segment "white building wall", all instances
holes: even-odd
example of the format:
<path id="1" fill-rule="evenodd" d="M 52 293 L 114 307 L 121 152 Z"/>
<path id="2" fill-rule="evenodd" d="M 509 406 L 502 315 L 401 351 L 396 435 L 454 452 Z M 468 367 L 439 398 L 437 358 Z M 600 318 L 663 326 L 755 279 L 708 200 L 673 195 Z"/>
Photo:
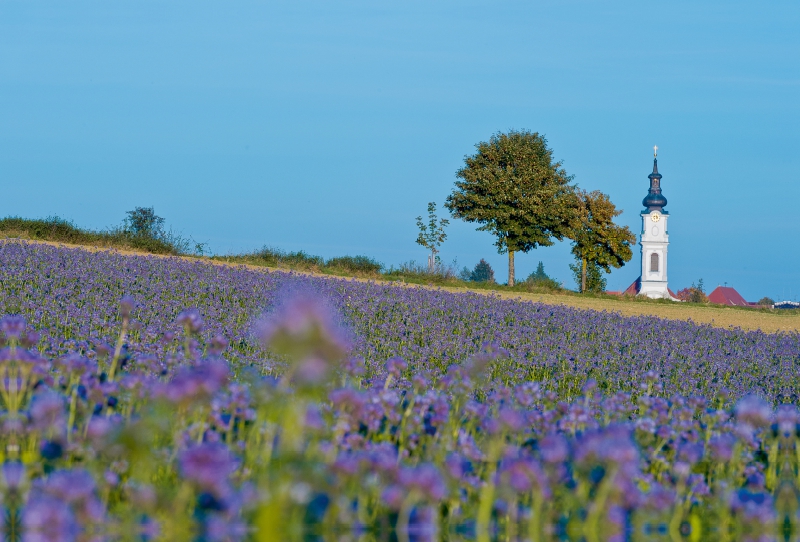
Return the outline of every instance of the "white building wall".
<path id="1" fill-rule="evenodd" d="M 669 215 L 656 211 L 642 213 L 641 254 L 641 285 L 640 294 L 653 298 L 665 298 L 672 299 L 667 286 L 668 255 L 667 251 L 669 242 L 667 226 Z M 658 255 L 658 271 L 651 270 L 651 257 L 654 253 Z M 657 216 L 657 220 L 652 219 Z"/>

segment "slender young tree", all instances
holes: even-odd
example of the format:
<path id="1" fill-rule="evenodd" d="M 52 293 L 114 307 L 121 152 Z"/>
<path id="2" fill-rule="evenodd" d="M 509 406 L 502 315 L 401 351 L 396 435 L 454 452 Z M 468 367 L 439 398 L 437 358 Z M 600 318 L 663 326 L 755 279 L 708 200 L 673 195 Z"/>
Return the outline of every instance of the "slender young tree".
<path id="1" fill-rule="evenodd" d="M 446 218 L 438 219 L 436 212 L 436 206 L 435 202 L 428 202 L 428 224 L 423 223 L 422 215 L 417 217 L 417 225 L 420 231 L 416 242 L 431 251 L 428 263 L 428 268 L 430 273 L 434 273 L 436 267 L 437 255 L 440 247 L 446 239 L 445 227 L 450 223 Z"/>
<path id="2" fill-rule="evenodd" d="M 572 251 L 581 266 L 581 292 L 587 291 L 587 263 L 608 273 L 612 268 L 619 268 L 632 258 L 632 246 L 636 241 L 635 236 L 627 226 L 616 225 L 613 220 L 623 212 L 616 208 L 607 195 L 598 191 L 588 192 L 578 189 L 576 193 L 578 202 L 576 226 L 569 235 L 573 242 Z"/>
<path id="3" fill-rule="evenodd" d="M 456 174 L 455 188 L 445 204 L 454 217 L 481 224 L 478 230 L 487 231 L 494 235 L 499 253 L 509 253 L 508 285 L 513 287 L 515 277 L 514 258 L 515 252 L 527 252 L 539 246 L 552 246 L 554 239 L 561 240 L 567 236 L 574 226 L 576 200 L 570 177 L 563 168 L 561 162 L 554 161 L 544 136 L 531 131 L 511 131 L 493 135 L 488 142 L 481 142 L 476 145 L 477 153 L 465 157 L 465 164 Z"/>

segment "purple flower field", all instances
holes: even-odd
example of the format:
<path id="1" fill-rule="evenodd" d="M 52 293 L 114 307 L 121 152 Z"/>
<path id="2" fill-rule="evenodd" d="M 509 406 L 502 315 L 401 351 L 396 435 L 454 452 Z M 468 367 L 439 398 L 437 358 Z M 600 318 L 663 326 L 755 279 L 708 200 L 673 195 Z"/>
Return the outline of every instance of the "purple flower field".
<path id="1" fill-rule="evenodd" d="M 7 242 L 0 244 L 0 289 L 3 447 L 0 480 L 6 540 L 106 540 L 346 540 L 372 542 L 387 540 L 800 540 L 800 480 L 798 470 L 800 336 L 720 329 L 647 317 L 634 318 L 485 296 L 212 265 L 198 260 L 165 259 Z"/>

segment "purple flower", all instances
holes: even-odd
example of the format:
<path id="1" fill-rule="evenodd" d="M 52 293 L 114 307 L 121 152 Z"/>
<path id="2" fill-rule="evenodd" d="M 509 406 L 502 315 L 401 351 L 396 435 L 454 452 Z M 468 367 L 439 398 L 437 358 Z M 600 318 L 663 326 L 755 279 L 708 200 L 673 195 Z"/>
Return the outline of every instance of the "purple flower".
<path id="1" fill-rule="evenodd" d="M 502 428 L 506 430 L 506 431 L 515 432 L 519 431 L 524 425 L 524 419 L 521 413 L 514 409 L 506 408 L 502 408 L 498 413 L 497 419 Z"/>
<path id="2" fill-rule="evenodd" d="M 119 308 L 120 316 L 125 320 L 130 318 L 132 310 L 135 306 L 135 300 L 130 296 L 127 295 L 122 297 L 119 303 Z"/>
<path id="3" fill-rule="evenodd" d="M 203 320 L 198 309 L 188 309 L 180 312 L 175 322 L 184 327 L 187 332 L 192 334 L 197 333 L 203 329 Z"/>
<path id="4" fill-rule="evenodd" d="M 786 439 L 790 439 L 795 434 L 800 423 L 800 412 L 797 407 L 794 405 L 783 404 L 778 407 L 775 417 L 779 434 Z"/>
<path id="5" fill-rule="evenodd" d="M 546 436 L 539 441 L 539 449 L 542 460 L 547 463 L 563 463 L 569 458 L 569 447 L 567 441 L 562 435 L 553 433 Z"/>
<path id="6" fill-rule="evenodd" d="M 6 488 L 11 491 L 17 491 L 25 480 L 25 468 L 22 463 L 16 462 L 7 462 L 2 465 L 1 474 L 2 472 L 3 483 Z"/>
<path id="7" fill-rule="evenodd" d="M 0 331 L 9 339 L 20 339 L 26 328 L 26 320 L 20 316 L 8 315 L 0 318 Z"/>
<path id="8" fill-rule="evenodd" d="M 218 497 L 224 497 L 228 491 L 228 478 L 236 469 L 237 463 L 228 448 L 222 444 L 209 444 L 205 443 L 194 446 L 183 451 L 179 456 L 179 465 L 182 476 L 196 484 L 201 489 L 212 493 Z"/>
<path id="9" fill-rule="evenodd" d="M 445 497 L 447 490 L 444 480 L 440 472 L 434 465 L 428 463 L 424 463 L 414 467 L 409 467 L 401 469 L 399 476 L 399 483 L 408 491 L 416 490 L 424 498 L 436 503 Z"/>
<path id="10" fill-rule="evenodd" d="M 381 494 L 381 502 L 390 509 L 395 510 L 399 510 L 407 494 L 406 490 L 404 488 L 397 485 L 390 485 L 383 490 Z"/>
<path id="11" fill-rule="evenodd" d="M 289 374 L 293 382 L 302 386 L 312 386 L 320 384 L 329 376 L 335 363 L 341 362 L 350 346 L 341 327 L 335 323 L 331 309 L 318 299 L 304 295 L 287 300 L 276 312 L 265 319 L 259 325 L 259 334 L 262 341 L 269 349 L 291 363 Z"/>
<path id="12" fill-rule="evenodd" d="M 671 509 L 676 501 L 676 494 L 674 490 L 665 487 L 657 483 L 653 483 L 652 486 L 645 496 L 645 506 L 654 509 L 655 511 L 662 512 Z"/>
<path id="13" fill-rule="evenodd" d="M 736 406 L 735 411 L 736 418 L 739 423 L 747 424 L 755 428 L 767 427 L 770 424 L 773 412 L 769 404 L 760 397 L 753 395 L 748 395 L 739 401 Z"/>
<path id="14" fill-rule="evenodd" d="M 30 413 L 33 423 L 34 428 L 52 435 L 57 433 L 59 434 L 65 430 L 66 423 L 65 416 L 65 402 L 63 398 L 55 392 L 48 391 L 35 396 L 31 404 Z"/>
<path id="15" fill-rule="evenodd" d="M 183 368 L 176 373 L 173 379 L 159 390 L 159 394 L 176 403 L 197 400 L 206 400 L 217 392 L 228 381 L 229 375 L 228 365 L 224 360 L 211 358 L 193 366 Z"/>
<path id="16" fill-rule="evenodd" d="M 23 510 L 22 521 L 25 542 L 70 542 L 76 540 L 79 533 L 79 529 L 73 513 L 63 502 L 51 496 L 44 494 L 38 494 L 31 497 Z"/>
<path id="17" fill-rule="evenodd" d="M 679 448 L 677 457 L 679 461 L 684 461 L 690 465 L 694 465 L 702 459 L 704 454 L 704 447 L 701 441 L 696 443 L 684 443 Z"/>
<path id="18" fill-rule="evenodd" d="M 529 458 L 523 459 L 513 459 L 505 461 L 501 467 L 501 478 L 502 482 L 516 492 L 522 494 L 527 494 L 534 488 L 546 498 L 549 497 L 549 488 L 548 488 L 545 475 L 540 465 L 535 461 Z"/>
<path id="19" fill-rule="evenodd" d="M 744 520 L 761 524 L 765 524 L 770 522 L 774 519 L 775 511 L 772 505 L 772 496 L 762 491 L 753 491 L 745 488 L 732 493 L 729 500 L 730 507 L 733 512 L 741 515 Z"/>

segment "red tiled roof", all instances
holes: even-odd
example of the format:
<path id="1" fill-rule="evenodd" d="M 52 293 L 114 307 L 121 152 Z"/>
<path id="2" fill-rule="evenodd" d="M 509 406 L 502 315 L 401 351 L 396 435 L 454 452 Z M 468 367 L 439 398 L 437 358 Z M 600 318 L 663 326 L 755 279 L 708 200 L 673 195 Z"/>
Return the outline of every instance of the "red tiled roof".
<path id="1" fill-rule="evenodd" d="M 627 295 L 636 296 L 640 292 L 641 286 L 641 277 L 638 277 L 631 285 L 622 292 L 622 295 Z"/>
<path id="2" fill-rule="evenodd" d="M 624 290 L 620 292 L 616 291 L 608 291 L 605 293 L 613 295 L 630 296 L 635 296 L 639 294 L 641 290 L 641 277 L 638 277 L 631 285 Z M 672 290 L 668 288 L 668 291 L 672 298 L 676 298 L 675 294 Z"/>
<path id="3" fill-rule="evenodd" d="M 750 304 L 732 287 L 719 286 L 708 295 L 709 302 L 719 304 L 741 306 L 749 306 Z"/>

